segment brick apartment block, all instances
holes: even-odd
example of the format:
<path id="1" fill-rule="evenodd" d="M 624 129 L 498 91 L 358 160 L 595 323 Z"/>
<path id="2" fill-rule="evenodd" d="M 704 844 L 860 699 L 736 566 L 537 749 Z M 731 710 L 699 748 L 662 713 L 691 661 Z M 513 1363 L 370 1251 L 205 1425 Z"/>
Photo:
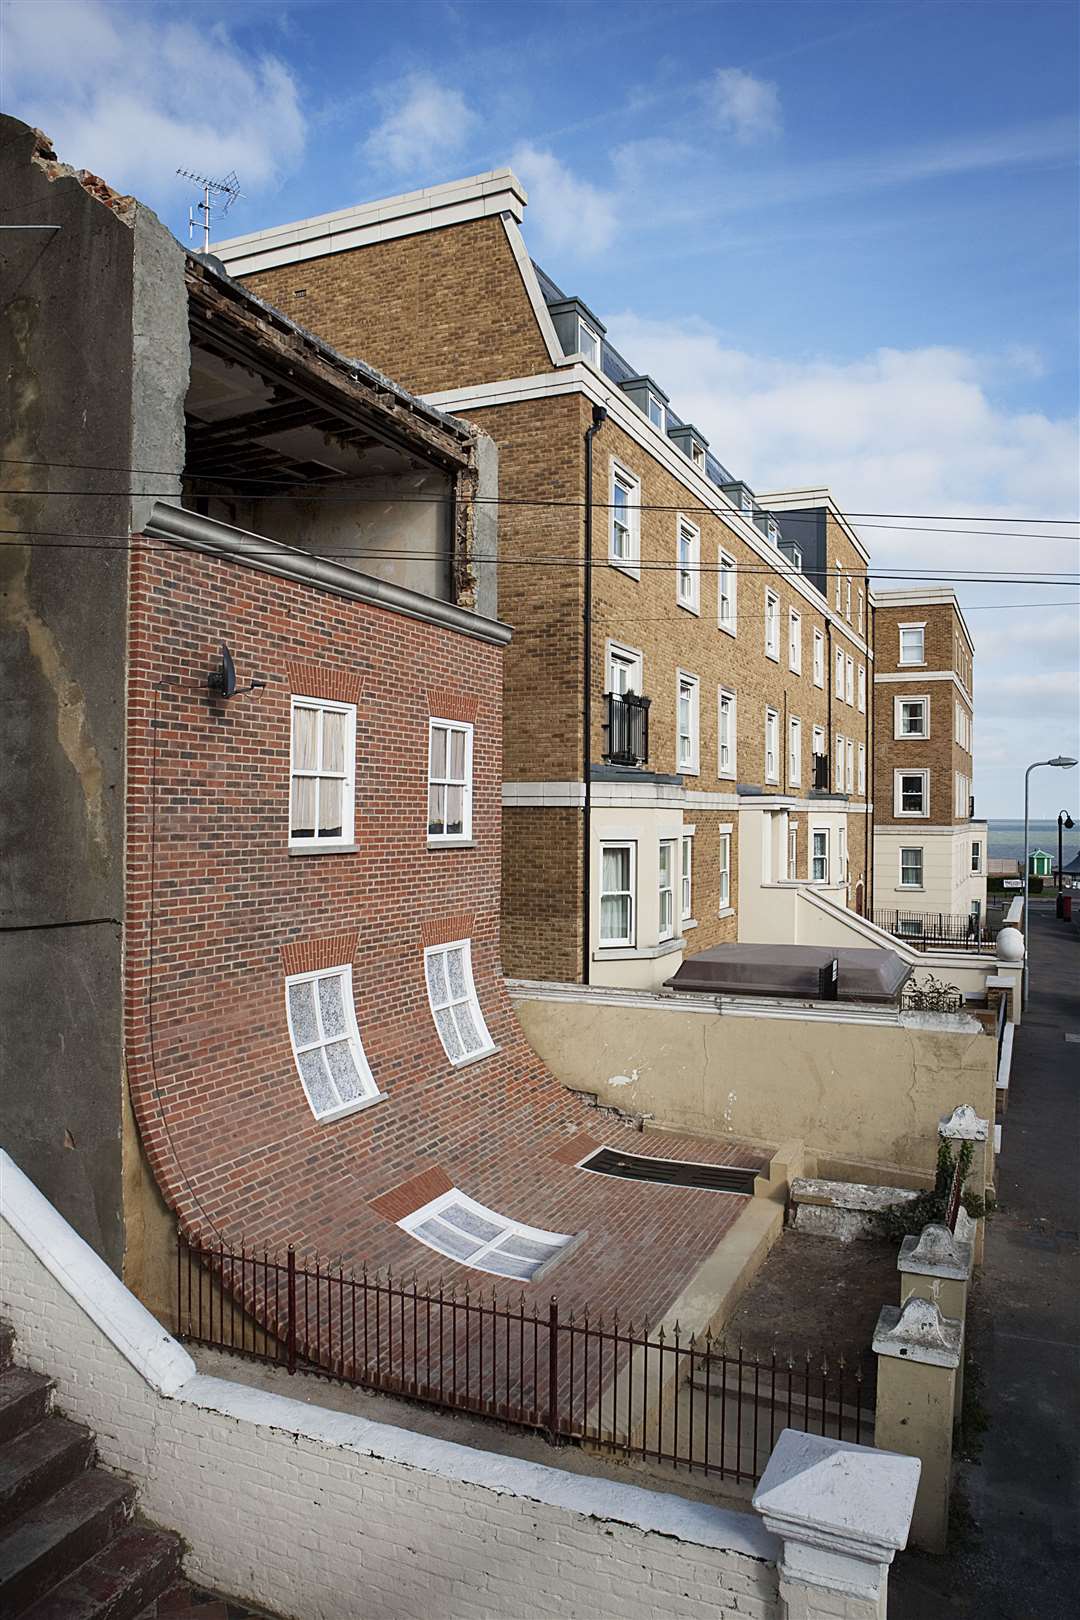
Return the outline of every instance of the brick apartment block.
<path id="1" fill-rule="evenodd" d="M 873 859 L 869 787 L 873 744 L 871 611 L 865 550 L 826 489 L 756 496 L 720 464 L 698 429 L 680 419 L 662 391 L 608 344 L 601 321 L 531 262 L 521 232 L 525 195 L 509 169 L 217 244 L 230 273 L 345 352 L 361 352 L 420 394 L 483 428 L 500 450 L 499 609 L 514 631 L 504 669 L 503 961 L 511 975 L 651 988 L 667 979 L 688 953 L 761 934 L 763 907 L 775 885 L 813 882 L 838 904 L 869 909 Z M 586 436 L 599 406 L 607 416 L 592 438 L 591 726 L 584 745 L 584 673 Z M 625 689 L 649 700 L 646 750 L 639 705 L 620 698 Z M 766 612 L 775 616 L 775 656 L 766 647 Z M 726 755 L 720 759 L 721 703 L 730 729 Z M 774 770 L 766 770 L 766 727 L 773 727 Z M 685 679 L 683 743 L 678 739 L 680 681 Z M 689 549 L 683 576 L 676 569 L 681 532 Z M 585 870 L 583 828 L 586 797 L 591 830 Z M 721 621 L 721 567 L 731 610 Z"/>
<path id="2" fill-rule="evenodd" d="M 987 822 L 974 820 L 973 775 L 973 641 L 953 590 L 944 587 L 927 590 L 899 590 L 876 593 L 874 715 L 878 742 L 874 765 L 876 907 L 913 913 L 901 926 L 917 934 L 922 913 L 980 917 L 986 908 Z"/>

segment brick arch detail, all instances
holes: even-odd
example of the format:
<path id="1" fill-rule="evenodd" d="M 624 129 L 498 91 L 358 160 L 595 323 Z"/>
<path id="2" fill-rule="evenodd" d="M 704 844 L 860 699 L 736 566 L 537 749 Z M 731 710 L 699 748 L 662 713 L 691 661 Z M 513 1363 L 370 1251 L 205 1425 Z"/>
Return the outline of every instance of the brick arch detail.
<path id="1" fill-rule="evenodd" d="M 478 696 L 449 691 L 444 688 L 428 688 L 427 695 L 429 713 L 432 718 L 471 724 L 475 723 L 479 707 Z"/>
<path id="2" fill-rule="evenodd" d="M 325 937 L 291 941 L 280 946 L 280 954 L 283 967 L 287 976 L 303 973 L 321 971 L 354 963 L 358 954 L 359 934 L 355 931 Z"/>
<path id="3" fill-rule="evenodd" d="M 345 703 L 358 704 L 363 696 L 365 677 L 361 672 L 340 666 L 308 663 L 287 658 L 285 665 L 290 694 Z"/>

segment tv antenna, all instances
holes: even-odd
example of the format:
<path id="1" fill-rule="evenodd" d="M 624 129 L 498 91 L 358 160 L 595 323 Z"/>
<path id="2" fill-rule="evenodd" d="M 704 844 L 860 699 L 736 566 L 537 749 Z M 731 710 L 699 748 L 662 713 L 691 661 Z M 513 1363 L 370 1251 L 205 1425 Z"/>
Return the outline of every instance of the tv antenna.
<path id="1" fill-rule="evenodd" d="M 213 205 L 212 199 L 225 198 L 220 208 L 221 216 L 225 215 L 236 200 L 242 195 L 235 170 L 230 171 L 224 178 L 216 179 L 178 168 L 177 175 L 188 179 L 201 187 L 203 192 L 203 201 L 195 207 L 189 207 L 189 240 L 193 240 L 196 227 L 194 216 L 196 209 L 202 214 L 203 252 L 209 254 L 211 213 Z"/>

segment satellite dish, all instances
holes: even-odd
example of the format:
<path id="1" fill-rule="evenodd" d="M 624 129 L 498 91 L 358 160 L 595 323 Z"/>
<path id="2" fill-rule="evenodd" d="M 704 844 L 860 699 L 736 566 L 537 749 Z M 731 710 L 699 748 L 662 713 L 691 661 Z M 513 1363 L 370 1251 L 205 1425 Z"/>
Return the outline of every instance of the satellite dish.
<path id="1" fill-rule="evenodd" d="M 220 667 L 210 673 L 207 679 L 208 688 L 213 693 L 227 699 L 231 698 L 237 690 L 237 685 L 234 661 L 227 644 L 222 643 L 221 648 L 222 661 Z"/>

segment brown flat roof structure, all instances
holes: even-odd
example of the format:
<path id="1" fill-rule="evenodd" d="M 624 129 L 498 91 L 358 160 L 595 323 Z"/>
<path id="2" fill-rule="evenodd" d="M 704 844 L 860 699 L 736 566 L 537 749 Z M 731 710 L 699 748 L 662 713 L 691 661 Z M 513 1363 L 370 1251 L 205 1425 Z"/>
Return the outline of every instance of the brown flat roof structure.
<path id="1" fill-rule="evenodd" d="M 687 958 L 665 987 L 678 991 L 716 994 L 776 996 L 819 1000 L 820 971 L 835 959 L 838 965 L 838 999 L 893 1003 L 913 970 L 893 951 L 878 947 L 858 948 L 800 945 L 731 944 L 718 946 Z"/>

